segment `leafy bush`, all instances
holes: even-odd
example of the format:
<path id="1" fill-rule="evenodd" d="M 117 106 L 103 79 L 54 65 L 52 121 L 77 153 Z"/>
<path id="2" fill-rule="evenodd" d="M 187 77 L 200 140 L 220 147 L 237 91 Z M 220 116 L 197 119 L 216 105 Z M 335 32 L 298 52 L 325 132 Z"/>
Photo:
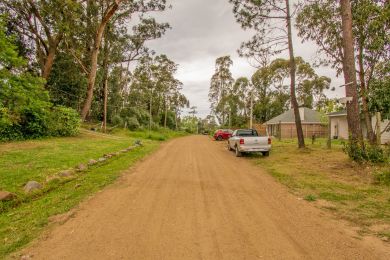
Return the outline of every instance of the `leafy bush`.
<path id="1" fill-rule="evenodd" d="M 386 156 L 384 150 L 379 146 L 375 146 L 375 145 L 373 146 L 367 146 L 366 150 L 367 154 L 367 160 L 374 163 L 378 163 L 385 162 L 386 160 Z"/>
<path id="2" fill-rule="evenodd" d="M 0 108 L 0 141 L 18 140 L 23 139 L 23 135 L 20 130 L 20 126 L 16 123 L 14 123 L 15 119 L 13 119 L 9 112 L 7 108 Z"/>
<path id="3" fill-rule="evenodd" d="M 374 145 L 368 145 L 368 144 L 363 147 L 358 143 L 349 142 L 347 143 L 343 143 L 343 151 L 353 160 L 359 162 L 367 161 L 375 163 L 381 163 L 385 162 L 389 160 L 389 154 L 385 151 L 380 146 Z"/>
<path id="4" fill-rule="evenodd" d="M 48 124 L 48 135 L 55 136 L 73 136 L 78 134 L 81 121 L 78 113 L 74 109 L 61 106 L 57 106 L 52 109 L 49 117 Z"/>
<path id="5" fill-rule="evenodd" d="M 120 116 L 122 119 L 135 118 L 137 119 L 139 125 L 141 125 L 145 126 L 149 124 L 149 112 L 143 109 L 135 107 L 124 108 L 120 113 Z"/>
<path id="6" fill-rule="evenodd" d="M 116 126 L 123 127 L 124 125 L 124 120 L 119 115 L 115 115 L 112 119 L 111 121 L 114 126 Z"/>
<path id="7" fill-rule="evenodd" d="M 348 143 L 343 143 L 343 151 L 353 160 L 359 162 L 364 161 L 366 158 L 366 153 L 364 149 L 359 143 L 355 142 L 346 142 Z"/>
<path id="8" fill-rule="evenodd" d="M 377 184 L 386 185 L 390 186 L 390 170 L 386 170 L 382 171 L 374 173 L 374 182 Z"/>
<path id="9" fill-rule="evenodd" d="M 23 109 L 21 114 L 21 118 L 20 125 L 22 134 L 25 139 L 34 139 L 50 135 L 49 134 L 48 123 L 48 111 L 43 108 L 34 108 L 28 107 Z"/>
<path id="10" fill-rule="evenodd" d="M 133 131 L 136 130 L 140 127 L 140 125 L 136 117 L 130 117 L 128 118 L 127 119 L 127 125 L 128 129 Z"/>

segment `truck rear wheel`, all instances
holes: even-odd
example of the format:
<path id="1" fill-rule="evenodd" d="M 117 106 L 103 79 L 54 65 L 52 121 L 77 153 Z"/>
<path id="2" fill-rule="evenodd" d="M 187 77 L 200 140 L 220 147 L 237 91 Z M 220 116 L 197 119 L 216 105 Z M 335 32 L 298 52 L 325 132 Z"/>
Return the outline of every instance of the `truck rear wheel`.
<path id="1" fill-rule="evenodd" d="M 269 151 L 265 152 L 262 152 L 262 155 L 265 156 L 269 156 Z"/>
<path id="2" fill-rule="evenodd" d="M 235 148 L 235 153 L 236 157 L 241 157 L 242 155 L 242 154 L 239 150 L 237 145 Z"/>

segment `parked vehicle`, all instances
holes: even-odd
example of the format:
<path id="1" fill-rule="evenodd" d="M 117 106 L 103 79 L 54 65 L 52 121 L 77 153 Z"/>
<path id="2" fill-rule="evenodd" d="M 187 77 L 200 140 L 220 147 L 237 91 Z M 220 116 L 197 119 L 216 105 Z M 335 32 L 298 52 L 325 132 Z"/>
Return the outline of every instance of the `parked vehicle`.
<path id="1" fill-rule="evenodd" d="M 228 150 L 230 151 L 234 150 L 237 157 L 240 157 L 243 153 L 247 153 L 260 152 L 265 156 L 269 156 L 269 153 L 271 149 L 271 138 L 268 136 L 259 136 L 257 131 L 254 129 L 238 129 L 233 132 L 232 137 L 228 139 Z"/>
<path id="2" fill-rule="evenodd" d="M 214 139 L 220 141 L 229 139 L 232 135 L 233 131 L 229 129 L 219 129 L 215 131 L 214 135 Z"/>

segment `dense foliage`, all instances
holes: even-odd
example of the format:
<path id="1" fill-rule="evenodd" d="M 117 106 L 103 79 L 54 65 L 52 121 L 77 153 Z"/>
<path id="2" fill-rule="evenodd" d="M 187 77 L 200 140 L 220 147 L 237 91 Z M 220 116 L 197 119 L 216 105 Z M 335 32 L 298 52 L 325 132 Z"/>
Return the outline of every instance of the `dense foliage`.
<path id="1" fill-rule="evenodd" d="M 37 94 L 47 96 L 44 100 L 50 111 L 51 104 L 76 109 L 83 121 L 101 121 L 105 131 L 108 123 L 116 127 L 126 127 L 130 129 L 155 128 L 161 126 L 173 129 L 178 128 L 182 108 L 188 106 L 188 100 L 180 91 L 182 84 L 173 77 L 178 66 L 164 55 L 157 55 L 147 46 L 147 42 L 162 37 L 170 27 L 168 23 L 158 22 L 148 14 L 165 11 L 166 0 L 141 0 L 131 1 L 127 0 L 79 1 L 51 1 L 5 0 L 0 2 L 0 14 L 8 14 L 4 30 L 9 34 L 15 35 L 14 43 L 18 46 L 14 50 L 17 55 L 24 58 L 24 70 L 30 72 L 21 78 L 34 74 L 34 79 L 25 79 L 31 86 L 40 85 L 36 89 Z M 147 86 L 150 82 L 139 78 L 151 67 L 159 76 L 149 81 L 154 81 L 152 101 Z M 3 110 L 3 125 L 10 121 L 11 116 L 6 116 L 7 111 Z M 28 116 L 38 115 L 37 111 L 29 109 Z M 37 100 L 32 92 L 29 98 Z M 157 87 L 157 81 L 164 82 Z M 21 104 L 20 109 L 27 108 Z M 36 85 L 33 80 L 40 81 Z"/>
<path id="2" fill-rule="evenodd" d="M 67 136 L 76 134 L 78 132 L 79 118 L 76 111 L 67 108 L 57 107 L 53 107 L 50 102 L 48 93 L 44 89 L 44 80 L 35 76 L 27 70 L 27 64 L 26 60 L 19 56 L 14 40 L 13 36 L 6 35 L 3 21 L 0 19 L 0 119 L 0 140 L 12 140 L 33 138 L 37 138 L 47 136 Z"/>

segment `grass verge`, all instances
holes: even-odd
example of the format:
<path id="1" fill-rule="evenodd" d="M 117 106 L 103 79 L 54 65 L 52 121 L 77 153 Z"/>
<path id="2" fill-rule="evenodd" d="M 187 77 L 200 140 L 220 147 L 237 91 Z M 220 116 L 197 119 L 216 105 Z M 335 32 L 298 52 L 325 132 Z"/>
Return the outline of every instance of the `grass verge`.
<path id="1" fill-rule="evenodd" d="M 105 135 L 83 131 L 80 136 L 72 138 L 59 138 L 22 142 L 0 144 L 0 173 L 1 177 L 0 184 L 0 189 L 16 193 L 20 201 L 17 205 L 6 202 L 0 202 L 0 260 L 21 248 L 38 236 L 47 225 L 51 216 L 67 212 L 88 196 L 98 191 L 118 178 L 122 172 L 132 166 L 136 161 L 155 150 L 159 147 L 159 142 L 148 139 L 142 139 L 144 145 L 131 151 L 112 158 L 107 161 L 91 167 L 71 177 L 49 182 L 42 191 L 26 196 L 22 191 L 22 187 L 27 181 L 32 180 L 43 182 L 47 176 L 59 171 L 73 167 L 81 163 L 87 163 L 89 159 L 97 159 L 106 153 L 118 151 L 131 145 L 135 139 L 131 134 L 124 132 L 114 136 Z M 165 139 L 176 136 L 172 134 Z"/>
<path id="2" fill-rule="evenodd" d="M 254 162 L 264 169 L 277 180 L 288 187 L 294 194 L 306 200 L 330 211 L 338 217 L 345 219 L 359 226 L 364 233 L 374 233 L 386 241 L 390 241 L 390 188 L 388 184 L 390 164 L 358 164 L 351 161 L 342 151 L 340 142 L 333 144 L 332 150 L 326 149 L 326 140 L 317 140 L 315 144 L 308 144 L 306 149 L 302 150 L 297 149 L 296 140 L 288 140 L 280 141 L 274 140 L 270 157 L 251 157 Z"/>

